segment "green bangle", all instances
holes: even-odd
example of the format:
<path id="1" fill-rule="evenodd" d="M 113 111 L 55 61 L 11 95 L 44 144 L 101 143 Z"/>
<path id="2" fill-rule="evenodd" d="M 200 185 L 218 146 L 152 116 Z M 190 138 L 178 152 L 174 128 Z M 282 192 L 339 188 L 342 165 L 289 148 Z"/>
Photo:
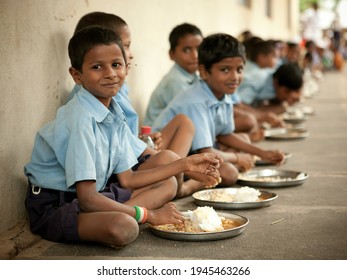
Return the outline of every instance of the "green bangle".
<path id="1" fill-rule="evenodd" d="M 135 219 L 138 223 L 141 217 L 141 211 L 140 207 L 136 206 L 134 206 L 136 212 L 135 217 Z"/>

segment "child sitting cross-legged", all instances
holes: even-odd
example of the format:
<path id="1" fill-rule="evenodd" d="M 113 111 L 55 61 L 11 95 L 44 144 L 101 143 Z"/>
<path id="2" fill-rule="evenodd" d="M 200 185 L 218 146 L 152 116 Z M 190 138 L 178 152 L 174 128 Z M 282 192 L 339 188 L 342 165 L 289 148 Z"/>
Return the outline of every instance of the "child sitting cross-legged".
<path id="1" fill-rule="evenodd" d="M 222 179 L 222 185 L 230 186 L 235 183 L 238 177 L 238 170 L 243 171 L 249 170 L 253 165 L 253 160 L 251 155 L 256 155 L 268 162 L 279 164 L 283 162 L 283 153 L 277 150 L 264 150 L 252 144 L 242 140 L 233 133 L 234 128 L 234 124 L 232 116 L 233 106 L 231 96 L 242 81 L 245 58 L 245 51 L 244 46 L 233 37 L 227 34 L 216 34 L 206 37 L 200 45 L 198 50 L 199 64 L 199 69 L 201 80 L 192 88 L 175 97 L 159 116 L 154 124 L 154 129 L 159 129 L 167 123 L 177 114 L 186 114 L 193 122 L 196 130 L 192 144 L 191 153 L 200 153 L 211 152 L 221 155 L 224 161 L 221 163 L 219 171 Z"/>
<path id="2" fill-rule="evenodd" d="M 173 203 L 168 203 L 176 196 L 177 182 L 174 174 L 189 171 L 219 177 L 218 169 L 221 158 L 215 155 L 206 153 L 177 160 L 148 170 L 136 171 L 139 164 L 131 146 L 134 142 L 134 136 L 131 132 L 118 105 L 113 98 L 118 92 L 126 77 L 126 56 L 121 42 L 114 32 L 108 29 L 94 26 L 77 32 L 69 41 L 70 73 L 76 83 L 82 85 L 82 89 L 65 105 L 58 109 L 55 119 L 40 129 L 36 136 L 31 161 L 25 166 L 24 171 L 29 181 L 26 205 L 32 232 L 46 239 L 57 242 L 70 242 L 91 241 L 112 246 L 124 246 L 135 240 L 139 232 L 138 223 L 148 222 L 153 224 L 180 223 L 184 219 Z M 116 175 L 118 181 L 109 182 L 112 175 Z"/>

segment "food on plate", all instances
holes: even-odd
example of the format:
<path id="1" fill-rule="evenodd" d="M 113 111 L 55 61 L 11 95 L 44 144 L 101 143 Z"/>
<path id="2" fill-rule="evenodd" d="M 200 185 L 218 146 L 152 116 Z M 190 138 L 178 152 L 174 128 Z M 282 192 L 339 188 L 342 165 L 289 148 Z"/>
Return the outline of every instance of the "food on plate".
<path id="1" fill-rule="evenodd" d="M 238 179 L 246 181 L 268 182 L 283 182 L 295 180 L 300 180 L 305 178 L 305 174 L 304 173 L 300 173 L 295 177 L 294 178 L 290 177 L 272 176 L 257 176 L 259 177 L 251 176 L 247 176 L 247 174 L 239 174 Z"/>
<path id="2" fill-rule="evenodd" d="M 183 224 L 169 224 L 154 226 L 153 227 L 159 230 L 188 233 L 193 233 L 216 232 L 231 229 L 240 226 L 240 222 L 234 220 L 219 216 L 212 207 L 206 206 L 196 208 L 196 210 L 187 212 L 186 218 Z"/>
<path id="3" fill-rule="evenodd" d="M 219 190 L 217 189 L 212 192 L 206 193 L 200 198 L 206 200 L 218 202 L 253 202 L 260 201 L 259 195 L 260 196 L 261 195 L 260 191 L 256 190 L 256 189 L 246 186 L 244 187 L 238 188 L 236 192 L 232 190 L 224 189 Z"/>

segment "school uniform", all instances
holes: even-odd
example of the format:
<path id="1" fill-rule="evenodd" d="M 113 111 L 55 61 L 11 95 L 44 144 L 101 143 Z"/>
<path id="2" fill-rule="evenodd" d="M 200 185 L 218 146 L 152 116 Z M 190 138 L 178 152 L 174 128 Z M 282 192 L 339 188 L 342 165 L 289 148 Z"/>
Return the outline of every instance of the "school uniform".
<path id="1" fill-rule="evenodd" d="M 144 124 L 147 125 L 152 126 L 154 122 L 159 115 L 168 105 L 173 98 L 187 89 L 193 86 L 195 82 L 199 79 L 196 73 L 192 74 L 188 72 L 176 63 L 175 63 L 167 74 L 163 78 L 159 83 L 155 89 L 152 94 L 149 102 L 144 120 Z"/>
<path id="2" fill-rule="evenodd" d="M 138 125 L 139 121 L 138 115 L 132 106 L 129 97 L 129 91 L 128 86 L 124 81 L 124 83 L 115 97 L 113 97 L 123 112 L 126 121 L 130 129 L 133 134 L 137 139 L 132 147 L 135 154 L 138 159 L 141 156 L 147 146 L 142 140 L 138 138 L 139 129 Z M 81 85 L 75 85 L 67 100 L 71 100 L 78 92 L 82 87 Z"/>
<path id="3" fill-rule="evenodd" d="M 80 211 L 77 199 L 75 183 L 79 181 L 90 180 L 96 180 L 96 190 L 115 200 L 123 202 L 129 199 L 131 195 L 129 191 L 122 189 L 118 186 L 106 186 L 111 175 L 121 173 L 132 168 L 138 161 L 132 149 L 135 138 L 127 124 L 123 113 L 116 101 L 113 98 L 108 109 L 90 93 L 82 87 L 71 101 L 58 109 L 55 120 L 44 126 L 36 135 L 31 161 L 24 168 L 24 172 L 29 180 L 28 194 L 26 201 L 32 231 L 39 234 L 44 238 L 54 241 L 78 241 L 77 222 L 77 215 Z"/>
<path id="4" fill-rule="evenodd" d="M 218 100 L 205 82 L 201 80 L 193 85 L 194 86 L 176 97 L 172 100 L 167 108 L 165 108 L 156 120 L 153 126 L 155 130 L 159 130 L 165 126 L 173 117 L 179 114 L 184 114 L 190 118 L 194 124 L 195 128 L 195 133 L 191 148 L 191 153 L 203 148 L 212 147 L 216 147 L 216 135 L 226 135 L 232 133 L 234 130 L 233 107 L 233 102 L 230 95 L 226 95 L 220 100 Z"/>
<path id="5" fill-rule="evenodd" d="M 242 102 L 252 106 L 257 106 L 255 104 L 259 94 L 263 91 L 266 82 L 269 76 L 271 76 L 274 70 L 269 68 L 261 68 L 255 63 L 251 61 L 247 60 L 244 71 L 244 76 L 243 80 L 238 88 L 238 94 Z"/>

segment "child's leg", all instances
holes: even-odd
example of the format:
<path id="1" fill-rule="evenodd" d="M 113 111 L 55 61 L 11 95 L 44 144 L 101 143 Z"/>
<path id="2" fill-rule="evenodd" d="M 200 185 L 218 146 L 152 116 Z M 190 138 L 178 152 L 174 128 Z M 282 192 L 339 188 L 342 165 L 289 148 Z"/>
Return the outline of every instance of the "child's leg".
<path id="1" fill-rule="evenodd" d="M 226 162 L 222 162 L 220 165 L 220 166 L 219 170 L 222 181 L 220 184 L 220 186 L 230 186 L 234 185 L 237 181 L 239 173 L 237 169 L 233 164 Z"/>
<path id="2" fill-rule="evenodd" d="M 247 112 L 242 111 L 238 110 L 236 111 L 235 109 L 234 113 L 235 133 L 244 132 L 248 134 L 252 142 L 256 142 L 260 141 L 264 139 L 264 132 L 259 126 L 258 120 L 257 119 L 254 115 Z"/>
<path id="3" fill-rule="evenodd" d="M 194 136 L 195 130 L 194 126 L 191 120 L 185 115 L 179 114 L 174 117 L 162 130 L 163 149 L 167 149 L 173 151 L 181 157 L 186 157 L 190 149 L 192 141 Z"/>
<path id="4" fill-rule="evenodd" d="M 198 190 L 202 189 L 206 187 L 206 182 L 211 182 L 215 180 L 207 175 L 198 173 L 190 173 L 188 174 L 192 179 L 183 182 L 183 175 L 184 174 L 180 173 L 175 176 L 177 181 L 175 192 L 176 197 L 183 197 L 189 195 Z M 138 170 L 143 170 L 167 164 L 176 160 L 180 158 L 178 155 L 168 150 L 164 150 L 150 157 L 143 163 L 139 166 Z M 153 185 L 148 188 L 142 188 L 134 192 L 136 195 L 142 191 L 140 190 L 146 190 L 146 194 L 150 193 L 148 198 L 153 200 L 153 197 L 156 197 L 156 202 L 160 202 L 164 204 L 173 199 L 173 197 L 169 200 L 170 196 L 172 193 L 172 186 L 167 183 L 160 186 Z M 144 192 L 141 197 L 136 197 L 137 201 L 142 199 L 147 201 L 147 198 L 144 197 Z M 149 208 L 143 205 L 144 201 L 140 201 L 137 205 L 146 207 L 149 209 L 156 209 L 154 208 Z M 131 203 L 135 203 L 132 200 Z"/>
<path id="5" fill-rule="evenodd" d="M 247 133 L 255 130 L 258 129 L 258 122 L 255 116 L 253 115 L 240 110 L 234 110 L 234 116 L 235 128 L 235 132 L 247 132 Z"/>
<path id="6" fill-rule="evenodd" d="M 177 184 L 182 184 L 183 180 L 183 174 L 181 173 L 175 176 L 170 178 L 148 186 L 138 189 L 134 191 L 130 200 L 125 203 L 131 205 L 137 205 L 145 207 L 149 209 L 156 209 L 162 206 L 173 199 L 176 195 L 177 191 Z M 181 158 L 173 152 L 168 150 L 165 150 L 152 155 L 141 164 L 139 166 L 136 170 L 144 170 L 149 169 L 160 166 L 165 165 L 176 160 Z M 176 180 L 174 179 L 176 176 Z"/>
<path id="7" fill-rule="evenodd" d="M 135 190 L 132 194 L 131 198 L 123 204 L 134 206 L 141 206 L 151 210 L 157 209 L 161 207 L 167 203 L 173 200 L 176 195 L 177 191 L 177 181 L 174 176 L 170 178 L 148 186 Z"/>
<path id="8" fill-rule="evenodd" d="M 137 238 L 139 231 L 139 226 L 134 218 L 124 213 L 114 212 L 96 212 L 88 213 L 82 212 L 77 216 L 78 230 L 79 236 L 81 240 L 86 241 L 92 241 L 117 247 L 124 246 L 132 242 Z"/>

